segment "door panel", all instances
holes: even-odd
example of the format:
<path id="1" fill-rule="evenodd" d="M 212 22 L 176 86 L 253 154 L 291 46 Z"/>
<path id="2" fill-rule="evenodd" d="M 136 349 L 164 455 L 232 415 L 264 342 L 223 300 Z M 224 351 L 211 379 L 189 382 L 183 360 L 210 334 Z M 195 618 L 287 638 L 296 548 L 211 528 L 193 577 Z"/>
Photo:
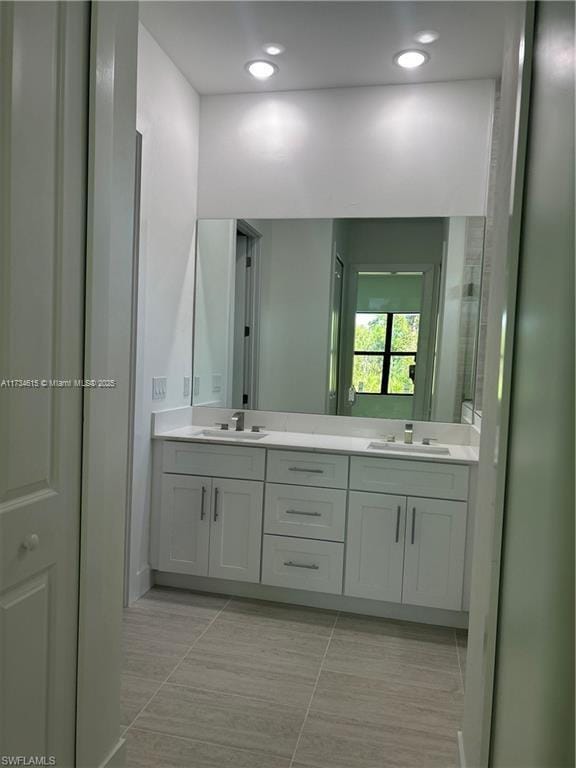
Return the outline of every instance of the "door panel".
<path id="1" fill-rule="evenodd" d="M 208 566 L 210 531 L 210 516 L 212 489 L 212 479 L 190 476 L 163 474 L 162 479 L 162 509 L 165 519 L 161 528 L 161 535 L 159 551 L 159 562 L 160 570 L 204 576 L 208 575 Z"/>
<path id="2" fill-rule="evenodd" d="M 49 571 L 22 583 L 13 589 L 5 591 L 0 600 L 0 631 L 3 643 L 3 660 L 25 658 L 30 666 L 23 678 L 19 664 L 3 664 L 2 687 L 10 692 L 9 706 L 3 701 L 2 719 L 3 733 L 2 754 L 13 755 L 23 754 L 21 736 L 23 722 L 29 731 L 29 737 L 26 744 L 26 754 L 44 755 L 48 741 L 47 724 L 48 698 L 46 694 L 48 689 L 50 629 L 49 625 L 50 581 L 51 572 Z"/>
<path id="3" fill-rule="evenodd" d="M 210 557 L 209 576 L 253 582 L 260 581 L 260 561 L 262 530 L 263 500 L 263 483 L 237 480 L 220 480 L 214 479 L 213 484 L 211 533 L 210 538 Z"/>
<path id="4" fill-rule="evenodd" d="M 466 503 L 460 502 L 418 498 L 409 498 L 407 510 L 406 539 L 406 550 L 404 568 L 403 601 L 411 604 L 455 610 L 462 610 L 462 597 L 467 509 Z"/>
<path id="5" fill-rule="evenodd" d="M 406 517 L 406 497 L 368 493 L 350 492 L 349 501 L 345 595 L 368 598 L 392 602 L 400 602 L 402 598 L 402 587 Z"/>
<path id="6" fill-rule="evenodd" d="M 50 386 L 50 381 L 72 382 L 83 376 L 83 321 L 85 238 L 88 55 L 90 46 L 87 3 L 1 3 L 0 123 L 0 287 L 0 381 L 31 379 L 32 386 L 0 386 L 0 755 L 53 755 L 61 766 L 74 765 L 81 456 L 82 389 L 74 386 Z"/>

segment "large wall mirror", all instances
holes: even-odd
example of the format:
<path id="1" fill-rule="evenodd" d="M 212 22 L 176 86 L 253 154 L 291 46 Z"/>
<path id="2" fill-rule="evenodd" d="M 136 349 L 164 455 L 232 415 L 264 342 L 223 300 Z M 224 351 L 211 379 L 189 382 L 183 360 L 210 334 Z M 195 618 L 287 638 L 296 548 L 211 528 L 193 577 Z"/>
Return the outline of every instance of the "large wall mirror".
<path id="1" fill-rule="evenodd" d="M 481 217 L 444 218 L 252 220 L 216 219 L 198 221 L 194 344 L 193 405 L 245 409 L 448 422 L 460 422 L 467 405 L 473 406 L 476 375 L 485 218 Z"/>

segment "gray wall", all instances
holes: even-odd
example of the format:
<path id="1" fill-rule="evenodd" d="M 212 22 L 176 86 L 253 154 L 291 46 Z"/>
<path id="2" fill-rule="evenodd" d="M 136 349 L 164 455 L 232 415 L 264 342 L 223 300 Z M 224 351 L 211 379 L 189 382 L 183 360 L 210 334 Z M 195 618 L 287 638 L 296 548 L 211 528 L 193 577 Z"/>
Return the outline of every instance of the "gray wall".
<path id="1" fill-rule="evenodd" d="M 328 361 L 333 223 L 331 219 L 321 220 L 275 220 L 255 222 L 261 234 L 260 339 L 258 403 L 259 410 L 317 413 L 325 413 L 328 384 Z"/>
<path id="2" fill-rule="evenodd" d="M 574 766 L 574 223 L 574 6 L 566 2 L 540 2 L 537 6 L 533 81 L 521 247 L 507 481 L 493 719 L 491 766 L 513 768 Z"/>

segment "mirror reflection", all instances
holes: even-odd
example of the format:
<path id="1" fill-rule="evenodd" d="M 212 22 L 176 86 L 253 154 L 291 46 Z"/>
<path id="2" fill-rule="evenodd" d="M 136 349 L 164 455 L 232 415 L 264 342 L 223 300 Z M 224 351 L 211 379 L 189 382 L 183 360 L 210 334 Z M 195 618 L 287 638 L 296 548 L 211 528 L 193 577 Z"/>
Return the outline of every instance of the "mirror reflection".
<path id="1" fill-rule="evenodd" d="M 463 409 L 473 402 L 477 370 L 478 335 L 484 232 L 484 217 L 441 218 L 282 220 L 200 220 L 198 224 L 194 348 L 193 405 L 353 416 L 461 422 Z"/>

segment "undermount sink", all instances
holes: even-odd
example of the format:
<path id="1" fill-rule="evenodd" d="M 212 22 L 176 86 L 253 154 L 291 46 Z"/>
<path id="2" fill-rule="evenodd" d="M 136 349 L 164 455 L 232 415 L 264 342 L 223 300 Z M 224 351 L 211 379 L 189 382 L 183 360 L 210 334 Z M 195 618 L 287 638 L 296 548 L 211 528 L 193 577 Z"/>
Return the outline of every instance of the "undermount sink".
<path id="1" fill-rule="evenodd" d="M 450 451 L 447 447 L 419 444 L 410 444 L 390 442 L 373 441 L 368 446 L 369 449 L 389 451 L 403 453 L 425 453 L 437 455 L 450 455 Z"/>
<path id="2" fill-rule="evenodd" d="M 222 439 L 240 440 L 258 440 L 267 436 L 267 433 L 261 432 L 240 431 L 215 429 L 204 429 L 194 434 L 194 436 L 206 437 Z"/>

